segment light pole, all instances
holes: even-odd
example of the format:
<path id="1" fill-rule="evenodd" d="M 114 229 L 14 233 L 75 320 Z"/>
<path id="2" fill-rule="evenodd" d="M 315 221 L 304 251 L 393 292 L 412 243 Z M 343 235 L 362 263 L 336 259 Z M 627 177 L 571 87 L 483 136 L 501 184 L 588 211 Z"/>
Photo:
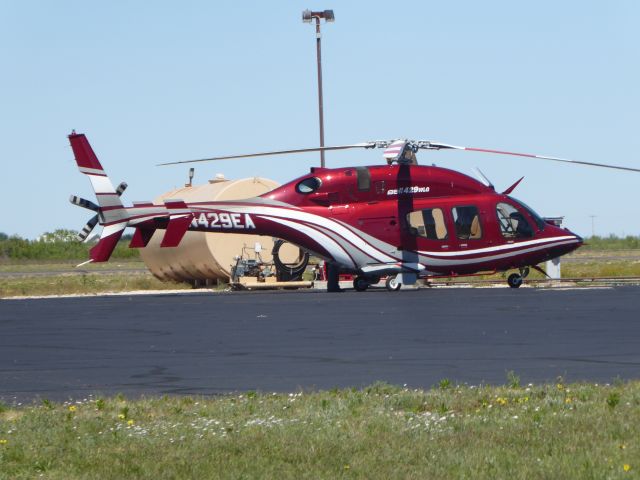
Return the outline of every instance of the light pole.
<path id="1" fill-rule="evenodd" d="M 316 12 L 308 10 L 302 11 L 302 20 L 306 23 L 311 23 L 314 18 L 316 26 L 317 52 L 317 65 L 318 87 L 319 122 L 320 126 L 320 147 L 324 147 L 324 135 L 323 112 L 322 74 L 321 63 L 321 43 L 320 20 L 324 18 L 326 22 L 334 22 L 335 18 L 333 10 L 327 10 Z M 321 167 L 325 168 L 325 157 L 324 152 L 323 150 L 320 151 Z"/>

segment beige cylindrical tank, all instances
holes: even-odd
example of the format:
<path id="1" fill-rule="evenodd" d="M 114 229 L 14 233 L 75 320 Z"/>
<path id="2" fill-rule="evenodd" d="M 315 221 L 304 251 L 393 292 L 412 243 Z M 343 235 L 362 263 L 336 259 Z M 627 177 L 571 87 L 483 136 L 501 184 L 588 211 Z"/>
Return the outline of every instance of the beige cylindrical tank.
<path id="1" fill-rule="evenodd" d="M 219 280 L 228 281 L 231 265 L 235 263 L 234 257 L 242 255 L 244 249 L 249 258 L 255 258 L 254 249 L 257 241 L 262 248 L 260 255 L 263 262 L 272 262 L 271 251 L 273 247 L 273 237 L 243 234 L 230 234 L 203 232 L 187 232 L 178 247 L 170 248 L 159 247 L 166 230 L 157 230 L 146 247 L 139 250 L 141 257 L 151 272 L 159 279 L 189 282 Z M 236 200 L 258 196 L 275 188 L 279 185 L 276 181 L 258 177 L 235 180 L 226 180 L 219 175 L 214 179 L 203 185 L 187 186 L 162 194 L 154 202 L 162 205 L 164 199 L 180 199 L 186 202 Z"/>

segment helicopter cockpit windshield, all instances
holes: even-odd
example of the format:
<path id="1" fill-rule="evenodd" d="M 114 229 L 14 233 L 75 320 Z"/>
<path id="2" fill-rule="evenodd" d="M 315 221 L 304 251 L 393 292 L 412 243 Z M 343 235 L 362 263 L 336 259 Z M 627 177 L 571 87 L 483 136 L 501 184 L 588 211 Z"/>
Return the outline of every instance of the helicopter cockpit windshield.
<path id="1" fill-rule="evenodd" d="M 513 197 L 507 197 L 515 203 L 528 213 L 534 220 L 539 230 L 542 231 L 544 230 L 546 223 L 536 212 L 523 202 Z"/>
<path id="2" fill-rule="evenodd" d="M 534 236 L 534 230 L 524 215 L 514 206 L 505 202 L 499 202 L 496 207 L 496 211 L 499 222 L 500 229 L 502 234 L 505 238 L 529 238 Z M 526 212 L 535 222 L 540 231 L 544 230 L 545 223 L 533 210 L 521 202 L 511 197 L 508 197 L 512 202 Z"/>

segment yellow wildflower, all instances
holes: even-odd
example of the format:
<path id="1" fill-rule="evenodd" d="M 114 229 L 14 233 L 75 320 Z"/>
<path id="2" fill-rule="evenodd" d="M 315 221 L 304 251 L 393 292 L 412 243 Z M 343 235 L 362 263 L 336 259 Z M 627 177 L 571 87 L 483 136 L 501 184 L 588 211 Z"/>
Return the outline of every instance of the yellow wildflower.
<path id="1" fill-rule="evenodd" d="M 75 405 L 72 405 L 68 407 L 68 410 L 71 412 L 75 412 L 77 409 Z"/>
<path id="2" fill-rule="evenodd" d="M 118 418 L 122 420 L 124 420 L 126 418 L 125 414 L 121 413 L 119 415 L 118 413 Z"/>
<path id="3" fill-rule="evenodd" d="M 622 451 L 623 450 L 626 448 L 626 445 L 624 444 L 620 444 L 619 447 Z"/>
<path id="4" fill-rule="evenodd" d="M 558 390 L 564 390 L 564 388 L 565 388 L 563 384 L 559 383 L 556 386 Z"/>
<path id="5" fill-rule="evenodd" d="M 504 406 L 505 405 L 509 402 L 508 401 L 506 398 L 502 397 L 498 397 L 496 400 L 497 403 Z"/>
<path id="6" fill-rule="evenodd" d="M 8 440 L 4 439 L 0 439 L 0 445 L 6 445 L 8 442 Z"/>
<path id="7" fill-rule="evenodd" d="M 623 470 L 626 472 L 630 471 L 631 470 L 631 466 L 628 464 L 624 464 L 623 466 Z"/>
<path id="8" fill-rule="evenodd" d="M 566 405 L 567 404 L 570 404 L 572 402 L 572 398 L 571 397 L 567 397 L 565 400 Z"/>
<path id="9" fill-rule="evenodd" d="M 129 426 L 133 426 L 134 425 L 134 421 L 131 419 L 127 421 L 127 425 Z"/>
<path id="10" fill-rule="evenodd" d="M 348 470 L 350 469 L 350 465 L 346 464 L 344 466 L 344 470 Z"/>

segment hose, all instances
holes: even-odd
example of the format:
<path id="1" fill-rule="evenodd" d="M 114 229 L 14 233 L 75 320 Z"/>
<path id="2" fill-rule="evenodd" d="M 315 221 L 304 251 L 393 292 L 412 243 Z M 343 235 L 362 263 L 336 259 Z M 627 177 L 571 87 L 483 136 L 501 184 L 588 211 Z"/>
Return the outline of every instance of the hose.
<path id="1" fill-rule="evenodd" d="M 276 270 L 276 276 L 278 281 L 297 281 L 301 280 L 309 261 L 309 254 L 307 251 L 300 249 L 298 258 L 296 263 L 292 264 L 286 264 L 281 261 L 279 257 L 279 251 L 282 245 L 288 242 L 281 239 L 279 239 L 274 242 L 274 246 L 272 250 L 273 263 L 274 263 Z"/>

